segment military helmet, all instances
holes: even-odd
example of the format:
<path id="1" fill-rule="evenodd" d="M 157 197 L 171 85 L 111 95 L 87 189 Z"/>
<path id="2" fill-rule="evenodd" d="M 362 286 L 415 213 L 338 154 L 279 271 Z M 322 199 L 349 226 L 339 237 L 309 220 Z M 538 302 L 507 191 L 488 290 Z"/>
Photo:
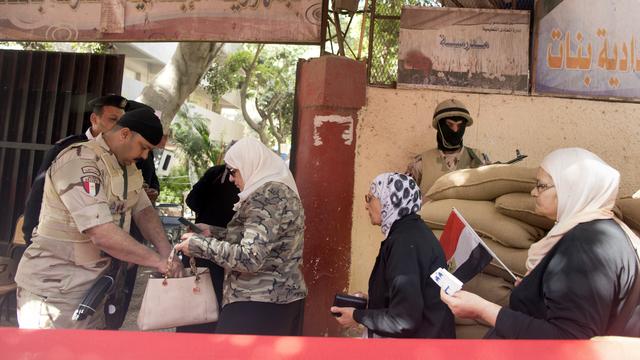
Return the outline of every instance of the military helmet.
<path id="1" fill-rule="evenodd" d="M 432 125 L 436 130 L 438 125 L 439 120 L 446 118 L 453 118 L 457 117 L 466 119 L 467 121 L 466 126 L 470 126 L 473 124 L 473 120 L 468 110 L 465 105 L 461 102 L 455 99 L 448 99 L 438 104 L 434 112 Z"/>

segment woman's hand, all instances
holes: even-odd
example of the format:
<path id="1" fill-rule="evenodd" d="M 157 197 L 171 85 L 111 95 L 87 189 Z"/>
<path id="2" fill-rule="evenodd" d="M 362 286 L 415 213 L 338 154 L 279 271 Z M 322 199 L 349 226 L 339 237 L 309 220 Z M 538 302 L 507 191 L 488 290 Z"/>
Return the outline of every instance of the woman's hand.
<path id="1" fill-rule="evenodd" d="M 195 235 L 195 233 L 186 233 L 181 236 L 181 240 L 184 240 L 175 246 L 176 251 L 182 251 L 183 254 L 187 256 L 191 256 L 191 254 L 189 248 L 189 244 L 191 236 Z"/>
<path id="2" fill-rule="evenodd" d="M 329 310 L 333 313 L 337 313 L 342 314 L 338 317 L 335 318 L 337 322 L 344 327 L 353 327 L 359 325 L 353 318 L 353 313 L 356 308 L 350 307 L 340 307 L 332 306 Z"/>
<path id="3" fill-rule="evenodd" d="M 202 235 L 206 237 L 211 237 L 210 225 L 203 223 L 196 223 L 196 226 L 202 230 L 201 236 Z"/>
<path id="4" fill-rule="evenodd" d="M 443 302 L 448 305 L 448 306 L 456 317 L 472 319 L 480 319 L 487 323 L 491 326 L 495 326 L 496 319 L 501 307 L 498 305 L 490 302 L 475 294 L 462 290 L 459 291 L 452 295 L 448 295 L 442 289 L 440 295 Z"/>

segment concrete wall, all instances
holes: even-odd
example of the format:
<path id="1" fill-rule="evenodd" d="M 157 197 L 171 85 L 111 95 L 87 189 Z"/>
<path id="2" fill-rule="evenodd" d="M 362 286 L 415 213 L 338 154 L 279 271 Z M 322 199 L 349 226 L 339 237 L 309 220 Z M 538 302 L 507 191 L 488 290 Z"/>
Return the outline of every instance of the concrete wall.
<path id="1" fill-rule="evenodd" d="M 621 195 L 629 194 L 640 188 L 640 104 L 636 104 L 543 97 L 455 93 L 426 90 L 400 90 L 369 87 L 367 91 L 367 104 L 360 112 L 357 130 L 351 259 L 350 286 L 351 291 L 366 291 L 370 272 L 383 237 L 379 227 L 370 226 L 363 199 L 368 190 L 369 183 L 377 174 L 387 171 L 404 171 L 409 160 L 417 153 L 436 146 L 435 131 L 431 126 L 433 110 L 438 102 L 453 97 L 465 102 L 474 119 L 474 125 L 466 130 L 465 145 L 482 149 L 489 154 L 492 161 L 512 159 L 517 148 L 530 157 L 520 163 L 524 166 L 536 167 L 545 155 L 552 150 L 561 147 L 579 146 L 594 152 L 622 173 Z"/>

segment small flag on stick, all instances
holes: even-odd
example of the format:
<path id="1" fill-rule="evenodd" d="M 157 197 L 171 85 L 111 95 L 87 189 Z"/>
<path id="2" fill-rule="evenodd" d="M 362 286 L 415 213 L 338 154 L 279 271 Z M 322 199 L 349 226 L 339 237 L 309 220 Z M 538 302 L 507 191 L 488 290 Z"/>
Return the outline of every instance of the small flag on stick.
<path id="1" fill-rule="evenodd" d="M 440 239 L 440 243 L 443 248 L 450 272 L 462 282 L 466 283 L 485 268 L 490 263 L 493 257 L 515 280 L 517 278 L 482 240 L 457 210 L 453 208 Z"/>

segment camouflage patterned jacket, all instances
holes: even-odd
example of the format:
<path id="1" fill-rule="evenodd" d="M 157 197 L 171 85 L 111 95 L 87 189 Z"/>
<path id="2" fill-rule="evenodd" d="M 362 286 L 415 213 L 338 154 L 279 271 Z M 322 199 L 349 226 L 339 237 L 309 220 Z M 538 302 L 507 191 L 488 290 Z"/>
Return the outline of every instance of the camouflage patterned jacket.
<path id="1" fill-rule="evenodd" d="M 258 189 L 244 201 L 226 228 L 211 227 L 212 237 L 206 238 L 201 235 L 195 235 L 190 238 L 189 249 L 193 256 L 212 260 L 226 269 L 223 290 L 223 305 L 240 301 L 255 301 L 285 304 L 304 298 L 308 292 L 301 272 L 304 232 L 304 211 L 299 197 L 286 185 L 276 182 L 269 182 Z"/>

